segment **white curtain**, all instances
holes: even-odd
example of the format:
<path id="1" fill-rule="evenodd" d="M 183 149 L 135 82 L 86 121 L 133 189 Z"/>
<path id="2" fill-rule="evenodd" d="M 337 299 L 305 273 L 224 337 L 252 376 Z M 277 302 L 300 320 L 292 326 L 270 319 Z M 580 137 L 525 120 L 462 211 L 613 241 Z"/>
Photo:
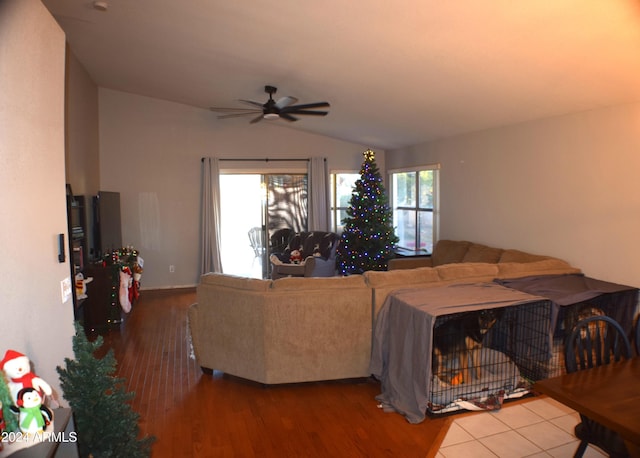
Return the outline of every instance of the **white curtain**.
<path id="1" fill-rule="evenodd" d="M 329 208 L 330 210 L 329 177 L 326 159 L 321 157 L 314 157 L 309 160 L 308 167 L 308 230 L 330 231 L 330 227 Z"/>
<path id="2" fill-rule="evenodd" d="M 219 162 L 218 158 L 202 158 L 202 165 L 201 231 L 201 245 L 202 249 L 201 270 L 201 274 L 209 272 L 222 272 L 222 266 L 220 252 L 220 195 Z"/>

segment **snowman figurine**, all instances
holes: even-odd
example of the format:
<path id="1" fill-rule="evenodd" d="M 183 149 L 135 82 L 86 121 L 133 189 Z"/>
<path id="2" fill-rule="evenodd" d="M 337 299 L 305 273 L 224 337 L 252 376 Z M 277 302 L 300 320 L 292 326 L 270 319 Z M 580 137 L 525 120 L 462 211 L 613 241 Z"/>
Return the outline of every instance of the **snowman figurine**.
<path id="1" fill-rule="evenodd" d="M 14 350 L 8 350 L 0 363 L 0 369 L 3 370 L 7 380 L 7 384 L 13 401 L 17 406 L 18 395 L 19 391 L 24 388 L 33 388 L 38 391 L 44 404 L 45 396 L 49 396 L 53 393 L 50 385 L 31 371 L 30 361 L 28 357 Z"/>

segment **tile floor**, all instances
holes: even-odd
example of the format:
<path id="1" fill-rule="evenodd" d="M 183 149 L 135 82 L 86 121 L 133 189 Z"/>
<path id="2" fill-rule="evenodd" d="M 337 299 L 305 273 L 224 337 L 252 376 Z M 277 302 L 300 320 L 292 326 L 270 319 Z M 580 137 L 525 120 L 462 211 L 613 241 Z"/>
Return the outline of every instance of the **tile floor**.
<path id="1" fill-rule="evenodd" d="M 573 434 L 574 427 L 579 421 L 579 415 L 571 409 L 546 396 L 541 396 L 515 404 L 505 404 L 501 410 L 494 412 L 481 412 L 455 417 L 439 450 L 436 458 L 476 458 L 563 457 L 572 457 L 578 445 L 578 441 Z M 608 456 L 590 445 L 584 455 L 585 458 L 599 458 Z"/>

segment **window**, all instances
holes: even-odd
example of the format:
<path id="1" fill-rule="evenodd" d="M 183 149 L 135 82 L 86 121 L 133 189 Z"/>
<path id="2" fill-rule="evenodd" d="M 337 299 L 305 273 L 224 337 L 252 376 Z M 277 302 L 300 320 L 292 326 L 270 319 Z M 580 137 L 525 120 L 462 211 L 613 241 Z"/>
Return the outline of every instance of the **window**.
<path id="1" fill-rule="evenodd" d="M 332 231 L 341 234 L 343 230 L 342 220 L 347 217 L 346 211 L 349 207 L 351 196 L 357 180 L 360 179 L 360 173 L 346 172 L 342 173 L 331 173 L 331 225 Z"/>
<path id="2" fill-rule="evenodd" d="M 392 191 L 392 204 L 394 224 L 399 241 L 397 247 L 417 253 L 431 253 L 436 235 L 437 223 L 436 219 L 437 211 L 436 205 L 437 199 L 437 182 L 438 174 L 437 165 L 409 170 L 404 170 L 391 173 Z"/>

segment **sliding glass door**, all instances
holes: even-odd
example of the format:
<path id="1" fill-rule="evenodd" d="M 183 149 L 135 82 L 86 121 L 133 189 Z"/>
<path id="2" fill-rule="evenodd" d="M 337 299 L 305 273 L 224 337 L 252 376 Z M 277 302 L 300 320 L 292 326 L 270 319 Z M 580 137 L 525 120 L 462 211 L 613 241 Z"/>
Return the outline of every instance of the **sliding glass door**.
<path id="1" fill-rule="evenodd" d="M 306 230 L 307 224 L 307 174 L 220 174 L 221 210 L 221 255 L 223 272 L 253 278 L 267 278 L 270 274 L 269 256 L 274 249 L 270 242 L 272 236 L 289 232 L 293 233 Z"/>

